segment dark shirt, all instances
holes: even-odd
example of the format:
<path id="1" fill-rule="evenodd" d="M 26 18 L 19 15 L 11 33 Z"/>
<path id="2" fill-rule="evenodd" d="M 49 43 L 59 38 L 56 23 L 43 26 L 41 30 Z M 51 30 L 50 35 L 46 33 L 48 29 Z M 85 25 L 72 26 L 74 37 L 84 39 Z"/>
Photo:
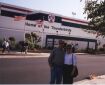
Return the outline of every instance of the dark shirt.
<path id="1" fill-rule="evenodd" d="M 55 50 L 54 48 L 52 52 L 51 52 L 49 57 L 48 60 L 50 66 L 57 65 L 61 66 L 62 65 L 64 64 L 64 55 L 65 53 L 63 49 L 59 48 L 55 48 Z"/>

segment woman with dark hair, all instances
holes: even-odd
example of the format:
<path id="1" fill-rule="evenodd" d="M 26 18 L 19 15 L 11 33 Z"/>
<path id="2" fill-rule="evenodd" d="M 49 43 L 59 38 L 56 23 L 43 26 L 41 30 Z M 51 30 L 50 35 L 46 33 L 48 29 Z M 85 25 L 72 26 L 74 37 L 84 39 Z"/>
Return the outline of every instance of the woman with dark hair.
<path id="1" fill-rule="evenodd" d="M 72 46 L 71 45 L 67 45 L 66 48 L 66 52 L 64 57 L 64 61 L 63 74 L 63 84 L 72 84 L 73 82 L 73 78 L 72 74 L 74 69 L 73 70 L 73 66 L 76 66 L 76 61 L 77 63 L 76 56 L 76 55 L 72 53 Z"/>

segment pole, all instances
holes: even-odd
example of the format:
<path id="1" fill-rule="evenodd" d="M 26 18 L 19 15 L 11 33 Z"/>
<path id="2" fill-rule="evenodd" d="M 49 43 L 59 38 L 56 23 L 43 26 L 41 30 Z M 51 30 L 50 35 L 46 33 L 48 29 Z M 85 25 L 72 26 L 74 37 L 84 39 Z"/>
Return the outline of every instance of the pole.
<path id="1" fill-rule="evenodd" d="M 25 15 L 24 24 L 24 42 L 25 40 L 25 32 L 26 34 L 25 30 L 25 26 L 26 18 L 28 14 Z"/>
<path id="2" fill-rule="evenodd" d="M 25 19 L 24 21 L 24 42 L 25 40 Z"/>
<path id="3" fill-rule="evenodd" d="M 2 6 L 0 2 L 0 17 L 1 15 L 1 10 Z"/>

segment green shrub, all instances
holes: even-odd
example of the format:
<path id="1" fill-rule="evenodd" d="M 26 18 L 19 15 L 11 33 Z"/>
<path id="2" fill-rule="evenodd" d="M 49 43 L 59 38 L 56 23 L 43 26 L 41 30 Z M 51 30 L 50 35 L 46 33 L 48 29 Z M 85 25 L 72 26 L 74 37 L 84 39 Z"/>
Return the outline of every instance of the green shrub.
<path id="1" fill-rule="evenodd" d="M 2 48 L 2 45 L 3 41 L 4 40 L 0 39 L 0 48 Z"/>
<path id="2" fill-rule="evenodd" d="M 20 51 L 21 50 L 23 45 L 24 45 L 24 41 L 19 41 L 17 44 L 16 42 L 15 49 L 16 50 Z"/>
<path id="3" fill-rule="evenodd" d="M 3 41 L 4 40 L 0 39 L 0 48 L 2 48 L 2 45 Z"/>
<path id="4" fill-rule="evenodd" d="M 28 47 L 30 50 L 34 50 L 34 44 L 32 43 L 30 43 L 29 42 Z"/>
<path id="5" fill-rule="evenodd" d="M 34 48 L 39 49 L 42 47 L 39 45 L 34 45 Z"/>
<path id="6" fill-rule="evenodd" d="M 100 49 L 98 50 L 103 52 L 104 50 L 104 48 L 98 48 Z"/>
<path id="7" fill-rule="evenodd" d="M 15 42 L 15 38 L 13 37 L 9 37 L 9 39 L 10 43 L 9 41 L 10 46 L 10 50 L 15 50 L 16 43 Z"/>
<path id="8" fill-rule="evenodd" d="M 14 41 L 15 43 L 15 38 L 13 37 L 9 37 L 10 42 L 11 41 Z"/>
<path id="9" fill-rule="evenodd" d="M 93 54 L 95 54 L 95 49 L 91 48 L 89 48 L 88 51 L 88 53 Z"/>

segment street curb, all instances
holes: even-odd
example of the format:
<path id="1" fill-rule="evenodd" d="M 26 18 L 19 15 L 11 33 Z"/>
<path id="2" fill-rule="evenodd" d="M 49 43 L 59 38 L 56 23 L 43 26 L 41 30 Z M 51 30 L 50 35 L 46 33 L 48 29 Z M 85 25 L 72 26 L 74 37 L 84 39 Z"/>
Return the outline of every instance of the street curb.
<path id="1" fill-rule="evenodd" d="M 12 53 L 6 54 L 8 53 L 4 54 L 0 54 L 0 58 L 34 58 L 47 57 L 49 56 L 49 53 L 30 53 L 24 54 L 26 53 L 21 53 L 17 52 L 19 53 Z"/>
<path id="2" fill-rule="evenodd" d="M 29 58 L 42 57 L 47 57 L 51 54 L 49 53 L 30 53 L 30 52 L 26 54 L 25 53 L 17 52 L 9 52 L 11 53 L 6 53 L 4 54 L 0 53 L 0 58 L 26 58 L 30 57 Z M 89 55 L 91 54 L 85 53 L 74 53 L 77 55 Z M 101 56 L 105 56 L 103 53 Z M 98 56 L 97 54 L 96 56 Z M 99 55 L 100 55 L 100 54 L 99 53 Z M 2 57 L 3 56 L 5 57 Z M 15 57 L 13 57 L 13 56 L 14 56 Z M 17 57 L 17 56 L 18 56 L 19 57 Z"/>
<path id="3" fill-rule="evenodd" d="M 103 80 L 105 82 L 104 79 L 105 81 L 105 75 L 99 75 L 101 76 L 96 76 L 96 78 L 94 79 L 84 79 L 80 81 L 74 82 L 75 85 L 80 85 L 78 84 L 83 85 L 89 84 L 89 85 L 93 84 L 97 85 L 102 84 L 105 84 L 105 83 L 103 83 Z"/>

